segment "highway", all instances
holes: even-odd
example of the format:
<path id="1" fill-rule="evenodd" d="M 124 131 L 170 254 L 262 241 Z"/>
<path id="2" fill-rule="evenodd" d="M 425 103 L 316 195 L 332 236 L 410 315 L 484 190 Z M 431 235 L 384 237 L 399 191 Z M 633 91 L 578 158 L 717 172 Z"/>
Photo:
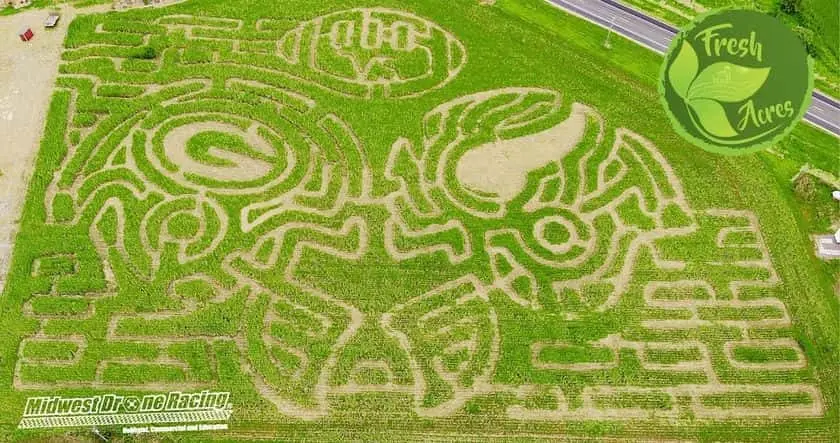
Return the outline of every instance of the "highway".
<path id="1" fill-rule="evenodd" d="M 678 32 L 677 28 L 614 0 L 546 0 L 554 6 L 608 29 L 658 53 L 663 54 L 668 50 L 671 41 Z M 804 117 L 805 121 L 826 131 L 840 138 L 840 102 L 820 92 L 814 90 L 812 102 Z"/>

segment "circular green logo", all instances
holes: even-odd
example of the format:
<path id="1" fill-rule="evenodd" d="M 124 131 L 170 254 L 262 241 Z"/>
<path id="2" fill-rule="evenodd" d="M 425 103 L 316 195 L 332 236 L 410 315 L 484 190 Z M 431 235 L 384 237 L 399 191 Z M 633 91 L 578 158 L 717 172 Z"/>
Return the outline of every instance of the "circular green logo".
<path id="1" fill-rule="evenodd" d="M 767 147 L 787 135 L 802 118 L 810 104 L 813 82 L 811 61 L 798 37 L 780 21 L 766 14 L 744 10 L 721 10 L 700 16 L 674 39 L 665 60 L 660 77 L 660 93 L 667 112 L 676 130 L 685 138 L 706 150 L 726 154 L 743 154 Z"/>

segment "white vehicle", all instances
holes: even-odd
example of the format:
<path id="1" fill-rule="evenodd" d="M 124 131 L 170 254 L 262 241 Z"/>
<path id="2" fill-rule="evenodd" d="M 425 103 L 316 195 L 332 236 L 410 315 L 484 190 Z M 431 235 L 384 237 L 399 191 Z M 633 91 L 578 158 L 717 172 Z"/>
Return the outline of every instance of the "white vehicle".
<path id="1" fill-rule="evenodd" d="M 834 239 L 835 243 L 840 244 L 840 230 L 838 230 L 834 235 Z"/>
<path id="2" fill-rule="evenodd" d="M 836 190 L 832 192 L 832 196 L 835 200 L 840 201 L 840 190 Z"/>

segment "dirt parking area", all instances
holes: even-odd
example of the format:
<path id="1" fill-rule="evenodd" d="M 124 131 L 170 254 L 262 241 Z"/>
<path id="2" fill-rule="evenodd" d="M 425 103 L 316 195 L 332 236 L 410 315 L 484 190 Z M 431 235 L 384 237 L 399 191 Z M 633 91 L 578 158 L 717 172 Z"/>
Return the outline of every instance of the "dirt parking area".
<path id="1" fill-rule="evenodd" d="M 57 74 L 61 49 L 70 21 L 80 13 L 98 12 L 108 9 L 102 7 L 90 8 L 78 11 L 66 6 L 61 9 L 62 16 L 57 27 L 49 30 L 44 28 L 43 23 L 48 14 L 48 10 L 31 10 L 10 16 L 0 17 L 0 175 L 0 250 L 0 291 L 2 291 L 8 270 L 13 241 L 42 133 L 49 102 Z M 35 35 L 31 41 L 25 43 L 19 39 L 18 32 L 25 26 L 30 26 Z"/>

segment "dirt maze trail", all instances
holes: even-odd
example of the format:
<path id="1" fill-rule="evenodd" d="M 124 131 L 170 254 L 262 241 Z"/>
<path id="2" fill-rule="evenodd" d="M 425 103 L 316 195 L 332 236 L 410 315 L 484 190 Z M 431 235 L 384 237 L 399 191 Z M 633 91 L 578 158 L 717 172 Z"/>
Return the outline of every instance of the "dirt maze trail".
<path id="1" fill-rule="evenodd" d="M 218 367 L 226 358 L 279 413 L 307 420 L 327 416 L 336 397 L 376 391 L 409 397 L 415 414 L 431 418 L 459 414 L 470 399 L 501 394 L 508 417 L 521 420 L 660 419 L 822 416 L 825 408 L 802 351 L 791 335 L 791 317 L 777 295 L 779 281 L 755 217 L 745 211 L 691 209 L 677 174 L 653 144 L 629 129 L 611 127 L 594 108 L 566 101 L 560 91 L 523 87 L 480 91 L 441 104 L 422 116 L 423 136 L 394 139 L 383 173 L 373 170 L 362 140 L 342 116 L 324 109 L 313 90 L 364 103 L 372 99 L 397 101 L 446 87 L 468 62 L 467 50 L 453 33 L 408 12 L 377 8 L 341 11 L 298 24 L 173 15 L 149 23 L 103 18 L 85 42 L 66 50 L 55 102 L 65 151 L 53 161 L 54 174 L 45 192 L 45 227 L 86 235 L 91 245 L 33 257 L 30 275 L 38 289 L 24 304 L 20 315 L 38 322 L 37 330 L 20 341 L 13 386 L 21 391 L 79 387 L 142 390 L 195 389 L 228 384 Z M 360 266 L 372 258 L 402 266 L 418 260 L 439 260 L 441 269 L 468 265 L 476 270 L 375 311 L 314 284 L 303 275 L 313 257 Z M 590 337 L 535 337 L 512 340 L 510 312 L 577 325 L 596 325 L 618 312 L 629 312 L 634 320 Z M 396 350 L 385 357 L 354 357 L 352 351 L 373 337 Z M 166 41 L 172 44 L 152 59 L 134 58 L 137 48 Z M 392 193 L 373 192 L 379 182 L 392 182 Z M 616 376 L 632 366 L 629 377 Z"/>

